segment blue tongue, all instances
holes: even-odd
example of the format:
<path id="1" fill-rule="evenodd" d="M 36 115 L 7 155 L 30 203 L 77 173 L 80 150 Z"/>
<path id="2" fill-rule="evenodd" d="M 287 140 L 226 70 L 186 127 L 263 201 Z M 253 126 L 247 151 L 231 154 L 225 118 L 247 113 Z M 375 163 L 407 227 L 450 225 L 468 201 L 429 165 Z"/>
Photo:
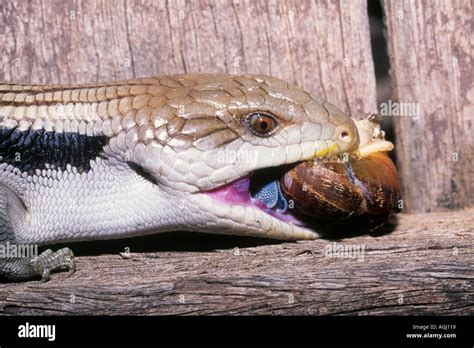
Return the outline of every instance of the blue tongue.
<path id="1" fill-rule="evenodd" d="M 276 208 L 280 211 L 285 212 L 288 208 L 288 203 L 281 190 L 279 180 L 275 180 L 262 186 L 258 191 L 252 194 L 252 198 L 256 199 L 262 202 L 270 209 Z"/>

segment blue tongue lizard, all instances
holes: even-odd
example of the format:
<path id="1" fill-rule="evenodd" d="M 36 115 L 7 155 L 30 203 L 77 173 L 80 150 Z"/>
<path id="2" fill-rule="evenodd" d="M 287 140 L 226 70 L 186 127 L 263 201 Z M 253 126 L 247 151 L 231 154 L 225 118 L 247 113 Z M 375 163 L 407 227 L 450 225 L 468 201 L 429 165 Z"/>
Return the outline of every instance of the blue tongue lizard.
<path id="1" fill-rule="evenodd" d="M 288 203 L 281 190 L 281 187 L 278 179 L 264 185 L 256 192 L 251 195 L 252 198 L 260 201 L 264 203 L 270 210 L 275 208 L 282 212 L 286 212 L 288 208 Z"/>

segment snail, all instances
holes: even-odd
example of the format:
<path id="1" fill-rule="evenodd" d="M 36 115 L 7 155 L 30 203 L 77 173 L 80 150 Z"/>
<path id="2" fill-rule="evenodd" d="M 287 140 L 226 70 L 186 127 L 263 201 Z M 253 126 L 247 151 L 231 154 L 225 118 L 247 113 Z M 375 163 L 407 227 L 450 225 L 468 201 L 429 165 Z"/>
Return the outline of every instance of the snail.
<path id="1" fill-rule="evenodd" d="M 322 222 L 343 222 L 362 221 L 367 222 L 375 228 L 384 224 L 397 209 L 400 186 L 397 170 L 387 153 L 393 149 L 394 145 L 385 139 L 384 132 L 380 129 L 381 117 L 377 115 L 371 115 L 367 118 L 356 122 L 360 140 L 360 145 L 355 153 L 346 154 L 345 158 L 324 161 L 318 160 L 302 162 L 281 176 L 280 185 L 284 196 L 289 200 L 293 200 L 295 209 L 301 213 Z"/>

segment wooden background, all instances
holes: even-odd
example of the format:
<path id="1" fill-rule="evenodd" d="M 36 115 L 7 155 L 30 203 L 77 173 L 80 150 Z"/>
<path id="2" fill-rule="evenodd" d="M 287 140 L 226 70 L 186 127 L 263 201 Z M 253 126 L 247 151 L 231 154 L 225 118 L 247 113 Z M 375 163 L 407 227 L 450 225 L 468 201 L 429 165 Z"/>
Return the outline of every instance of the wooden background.
<path id="1" fill-rule="evenodd" d="M 474 1 L 442 1 L 436 4 L 429 1 L 385 1 L 387 35 L 391 68 L 395 93 L 394 100 L 419 103 L 421 111 L 420 117 L 400 117 L 396 119 L 397 151 L 398 165 L 403 181 L 403 198 L 407 203 L 407 210 L 411 212 L 434 211 L 460 209 L 474 205 L 474 24 Z"/>
<path id="2" fill-rule="evenodd" d="M 226 263 L 227 257 L 218 252 L 192 253 L 189 259 L 183 259 L 183 253 L 175 250 L 163 256 L 134 255 L 143 268 L 157 273 L 147 279 L 136 280 L 130 273 L 114 279 L 122 264 L 117 256 L 79 257 L 79 266 L 91 273 L 79 272 L 66 281 L 61 274 L 47 284 L 0 285 L 0 309 L 5 313 L 206 313 L 296 313 L 322 314 L 437 313 L 460 314 L 473 311 L 472 232 L 474 210 L 461 210 L 474 204 L 473 126 L 474 102 L 473 49 L 473 6 L 471 1 L 385 1 L 386 25 L 395 101 L 420 103 L 420 117 L 395 117 L 397 164 L 401 175 L 404 212 L 416 213 L 459 210 L 448 214 L 402 216 L 399 226 L 391 234 L 374 237 L 355 237 L 343 243 L 362 244 L 372 251 L 365 262 L 326 259 L 322 256 L 328 240 L 273 246 L 253 242 L 241 264 Z M 2 0 L 0 4 L 0 80 L 31 83 L 79 83 L 188 72 L 266 73 L 289 80 L 326 99 L 357 119 L 377 110 L 375 78 L 366 1 L 252 0 L 157 1 L 93 0 L 80 1 L 44 0 Z M 173 301 L 180 293 L 193 298 L 193 307 L 149 307 L 150 301 Z M 228 241 L 202 238 L 199 243 L 210 243 L 209 249 L 229 248 Z M 300 300 L 280 308 L 281 294 L 285 299 L 289 291 Z M 84 305 L 70 305 L 68 297 L 75 293 Z M 127 277 L 141 284 L 135 290 L 126 284 Z M 246 247 L 250 243 L 236 238 L 234 246 Z M 241 296 L 244 303 L 235 308 L 235 296 Z M 241 266 L 250 263 L 259 271 L 253 272 Z M 116 299 L 121 306 L 110 307 L 109 298 Z M 309 262 L 312 272 L 296 264 Z M 116 243 L 118 251 L 132 242 Z M 220 268 L 219 276 L 203 275 Z M 90 287 L 77 288 L 86 278 Z M 247 296 L 257 288 L 261 290 L 256 297 Z M 200 259 L 199 268 L 187 270 Z M 157 237 L 157 243 L 166 243 L 166 238 Z M 279 258 L 282 252 L 294 261 Z M 122 299 L 116 291 L 128 294 Z M 44 291 L 51 295 L 45 300 Z"/>

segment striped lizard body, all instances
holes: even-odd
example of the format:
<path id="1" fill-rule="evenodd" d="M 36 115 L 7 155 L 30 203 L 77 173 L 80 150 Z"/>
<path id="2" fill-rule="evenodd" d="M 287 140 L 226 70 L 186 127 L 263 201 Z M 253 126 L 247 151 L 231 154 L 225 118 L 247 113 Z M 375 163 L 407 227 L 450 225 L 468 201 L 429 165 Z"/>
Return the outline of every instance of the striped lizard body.
<path id="1" fill-rule="evenodd" d="M 333 106 L 295 86 L 274 77 L 259 75 L 188 74 L 88 85 L 31 86 L 8 84 L 0 85 L 0 243 L 47 245 L 66 242 L 121 238 L 160 232 L 182 230 L 253 236 L 291 240 L 315 238 L 319 235 L 290 214 L 269 208 L 249 195 L 252 173 L 318 157 L 330 156 L 353 150 L 359 142 L 355 126 L 351 119 Z M 38 276 L 48 280 L 50 271 L 62 267 L 74 268 L 73 253 L 67 248 L 54 253 L 50 250 L 34 259 L 0 258 L 0 273 L 11 279 L 23 280 Z"/>

